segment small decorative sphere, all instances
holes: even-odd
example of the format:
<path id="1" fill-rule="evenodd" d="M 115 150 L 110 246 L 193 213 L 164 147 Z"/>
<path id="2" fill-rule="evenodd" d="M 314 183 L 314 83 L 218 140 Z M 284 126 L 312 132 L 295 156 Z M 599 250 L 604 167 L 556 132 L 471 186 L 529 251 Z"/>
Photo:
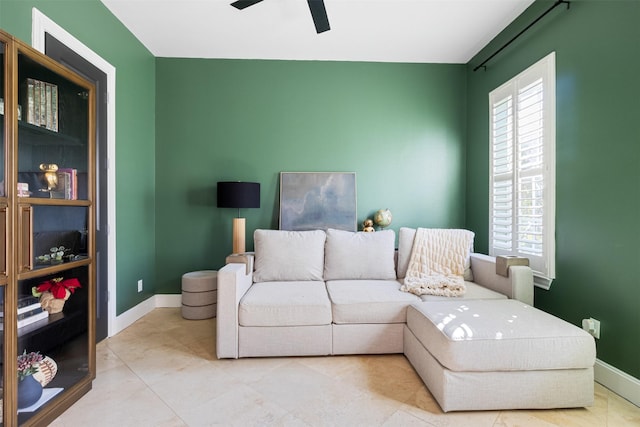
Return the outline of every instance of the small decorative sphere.
<path id="1" fill-rule="evenodd" d="M 392 215 L 390 210 L 388 209 L 379 209 L 374 215 L 374 219 L 373 219 L 375 224 L 382 228 L 386 227 L 390 225 L 392 221 Z"/>

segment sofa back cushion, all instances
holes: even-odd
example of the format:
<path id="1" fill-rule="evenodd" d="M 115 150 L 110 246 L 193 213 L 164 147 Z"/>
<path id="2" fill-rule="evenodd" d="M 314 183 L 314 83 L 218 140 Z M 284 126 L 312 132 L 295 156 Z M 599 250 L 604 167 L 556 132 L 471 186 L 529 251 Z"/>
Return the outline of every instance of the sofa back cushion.
<path id="1" fill-rule="evenodd" d="M 328 229 L 325 250 L 325 261 L 324 276 L 325 280 L 344 280 L 361 279 L 392 280 L 396 279 L 395 262 L 394 254 L 395 250 L 395 232 L 391 230 L 385 230 L 372 233 L 342 231 L 342 230 Z"/>
<path id="2" fill-rule="evenodd" d="M 254 231 L 255 267 L 253 282 L 323 280 L 324 256 L 326 234 L 323 230 L 301 231 L 259 230 Z"/>
<path id="3" fill-rule="evenodd" d="M 406 275 L 409 263 L 414 240 L 416 233 L 416 229 L 414 228 L 401 227 L 399 231 L 397 267 L 397 274 L 399 279 L 404 279 Z M 473 281 L 473 276 L 471 268 L 470 254 L 473 252 L 473 243 L 468 251 L 465 261 L 464 270 L 464 281 Z"/>

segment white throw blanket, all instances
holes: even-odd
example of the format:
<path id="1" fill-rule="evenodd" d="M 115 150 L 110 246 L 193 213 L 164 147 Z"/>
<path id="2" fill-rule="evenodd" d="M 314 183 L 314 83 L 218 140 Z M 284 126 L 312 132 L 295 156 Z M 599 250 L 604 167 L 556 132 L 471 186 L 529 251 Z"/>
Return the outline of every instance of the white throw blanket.
<path id="1" fill-rule="evenodd" d="M 470 252 L 474 237 L 474 233 L 468 230 L 454 229 L 432 229 L 418 228 L 415 235 L 406 276 L 401 290 L 418 295 L 426 294 L 452 297 L 464 295 L 466 289 L 463 278 L 466 260 Z"/>

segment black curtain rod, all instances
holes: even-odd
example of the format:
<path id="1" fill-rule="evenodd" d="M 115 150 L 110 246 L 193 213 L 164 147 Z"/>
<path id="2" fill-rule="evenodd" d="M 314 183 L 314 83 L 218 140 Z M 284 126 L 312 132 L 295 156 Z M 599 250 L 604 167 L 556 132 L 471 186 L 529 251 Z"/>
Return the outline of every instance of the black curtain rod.
<path id="1" fill-rule="evenodd" d="M 521 31 L 494 53 L 480 64 L 473 69 L 474 72 L 481 68 L 486 68 L 485 64 L 513 42 L 550 12 L 554 9 L 561 4 L 567 4 L 567 9 L 571 8 L 570 7 L 570 1 L 564 0 L 557 0 L 554 4 L 541 15 Z"/>

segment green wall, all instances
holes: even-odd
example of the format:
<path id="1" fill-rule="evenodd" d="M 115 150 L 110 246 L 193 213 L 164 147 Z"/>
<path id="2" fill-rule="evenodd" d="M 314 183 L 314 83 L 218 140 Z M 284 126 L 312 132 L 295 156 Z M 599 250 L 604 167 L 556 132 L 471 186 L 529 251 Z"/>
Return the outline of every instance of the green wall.
<path id="1" fill-rule="evenodd" d="M 464 225 L 465 161 L 465 67 L 461 65 L 408 64 L 341 62 L 174 59 L 158 58 L 156 72 L 156 201 L 156 237 L 158 293 L 179 293 L 181 275 L 190 270 L 219 268 L 231 250 L 231 222 L 237 211 L 216 208 L 216 182 L 224 179 L 261 182 L 261 208 L 241 211 L 247 219 L 247 246 L 251 249 L 253 229 L 278 227 L 279 171 L 356 171 L 359 224 L 377 209 L 389 207 L 394 215 L 392 227 L 417 226 L 459 227 Z"/>
<path id="2" fill-rule="evenodd" d="M 29 43 L 31 39 L 31 10 L 34 6 L 116 68 L 116 164 L 117 284 L 117 314 L 122 313 L 155 293 L 155 104 L 155 59 L 148 51 L 98 0 L 68 1 L 58 0 L 54 1 L 0 0 L 0 28 Z M 137 279 L 144 279 L 145 292 L 137 293 Z"/>
<path id="3" fill-rule="evenodd" d="M 561 5 L 510 47 L 489 63 L 486 71 L 471 69 L 550 6 L 550 2 L 539 1 L 469 63 L 467 73 L 468 95 L 467 198 L 467 226 L 477 233 L 476 250 L 487 251 L 488 232 L 488 92 L 552 51 L 556 52 L 557 101 L 556 231 L 557 255 L 556 278 L 549 291 L 536 288 L 535 305 L 579 326 L 583 318 L 593 317 L 601 321 L 601 339 L 597 341 L 597 358 L 640 379 L 640 290 L 637 267 L 640 262 L 640 83 L 640 1 L 573 1 L 568 11 Z"/>

